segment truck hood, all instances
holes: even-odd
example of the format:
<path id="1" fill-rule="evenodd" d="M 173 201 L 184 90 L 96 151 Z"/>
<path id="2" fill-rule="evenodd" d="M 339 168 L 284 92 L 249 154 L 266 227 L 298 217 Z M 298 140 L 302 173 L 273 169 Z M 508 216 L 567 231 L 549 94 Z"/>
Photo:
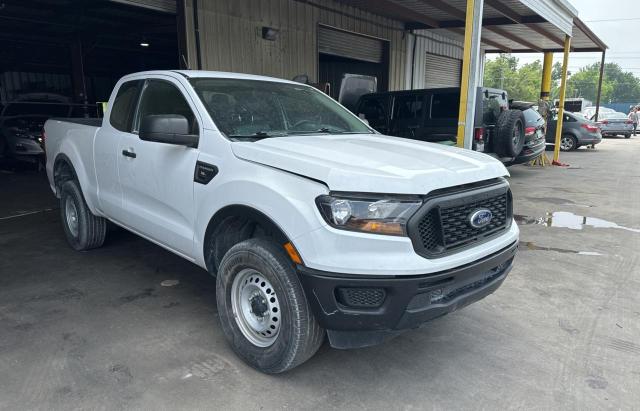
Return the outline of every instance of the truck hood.
<path id="1" fill-rule="evenodd" d="M 443 145 L 381 135 L 358 134 L 354 135 L 316 135 L 280 137 L 263 139 L 256 142 L 232 142 L 232 150 L 238 158 L 276 168 L 324 182 L 333 191 L 363 192 L 409 194 L 424 194 L 437 189 L 509 175 L 501 162 L 485 154 Z"/>

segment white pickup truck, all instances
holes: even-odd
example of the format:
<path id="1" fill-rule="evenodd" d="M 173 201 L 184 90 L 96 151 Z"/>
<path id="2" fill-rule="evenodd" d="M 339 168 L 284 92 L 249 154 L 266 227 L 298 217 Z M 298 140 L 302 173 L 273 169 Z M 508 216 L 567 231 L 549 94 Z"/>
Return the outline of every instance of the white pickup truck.
<path id="1" fill-rule="evenodd" d="M 512 218 L 512 199 L 503 164 L 489 156 L 472 151 L 382 135 L 321 92 L 309 86 L 268 77 L 204 71 L 154 71 L 127 75 L 116 84 L 101 124 L 92 120 L 48 120 L 45 125 L 47 172 L 51 188 L 59 199 L 64 230 L 71 247 L 80 251 L 102 246 L 108 220 L 197 264 L 216 277 L 218 310 L 223 332 L 236 353 L 250 365 L 266 373 L 279 373 L 301 364 L 315 353 L 327 335 L 333 348 L 354 348 L 372 345 L 487 296 L 498 288 L 512 267 L 519 231 Z"/>

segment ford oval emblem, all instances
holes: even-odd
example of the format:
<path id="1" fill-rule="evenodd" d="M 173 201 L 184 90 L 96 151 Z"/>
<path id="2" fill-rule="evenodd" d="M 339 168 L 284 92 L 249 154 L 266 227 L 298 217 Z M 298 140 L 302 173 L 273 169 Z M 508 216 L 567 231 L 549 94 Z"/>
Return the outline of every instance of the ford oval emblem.
<path id="1" fill-rule="evenodd" d="M 474 228 L 481 228 L 489 224 L 492 220 L 493 216 L 492 212 L 488 209 L 478 209 L 473 212 L 469 217 L 469 224 Z"/>

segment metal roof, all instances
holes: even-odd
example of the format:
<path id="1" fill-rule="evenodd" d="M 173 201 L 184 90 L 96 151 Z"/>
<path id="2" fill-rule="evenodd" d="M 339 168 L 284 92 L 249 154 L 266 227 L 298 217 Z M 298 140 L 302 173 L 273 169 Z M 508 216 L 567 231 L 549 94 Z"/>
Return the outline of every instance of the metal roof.
<path id="1" fill-rule="evenodd" d="M 608 47 L 577 16 L 577 10 L 566 0 L 484 0 L 482 37 L 483 49 L 489 52 L 527 52 L 562 51 L 565 34 L 572 35 L 571 51 L 579 52 L 603 51 Z M 463 40 L 466 9 L 466 0 L 338 0 L 344 3 L 381 15 L 399 20 L 405 23 L 405 29 L 421 29 L 457 40 Z"/>

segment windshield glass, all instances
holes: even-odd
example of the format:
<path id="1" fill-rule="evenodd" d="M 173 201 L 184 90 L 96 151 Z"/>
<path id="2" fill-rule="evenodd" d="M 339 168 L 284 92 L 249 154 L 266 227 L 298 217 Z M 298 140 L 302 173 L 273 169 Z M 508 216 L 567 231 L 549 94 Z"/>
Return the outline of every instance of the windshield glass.
<path id="1" fill-rule="evenodd" d="M 197 78 L 189 80 L 218 128 L 229 137 L 256 137 L 260 138 L 276 136 L 324 133 L 336 134 L 373 133 L 371 129 L 325 94 L 307 86 L 294 84 L 252 80 L 215 78 Z"/>
<path id="2" fill-rule="evenodd" d="M 606 114 L 606 118 L 611 119 L 627 119 L 628 116 L 626 114 L 617 112 L 613 112 L 615 113 L 608 113 Z"/>

